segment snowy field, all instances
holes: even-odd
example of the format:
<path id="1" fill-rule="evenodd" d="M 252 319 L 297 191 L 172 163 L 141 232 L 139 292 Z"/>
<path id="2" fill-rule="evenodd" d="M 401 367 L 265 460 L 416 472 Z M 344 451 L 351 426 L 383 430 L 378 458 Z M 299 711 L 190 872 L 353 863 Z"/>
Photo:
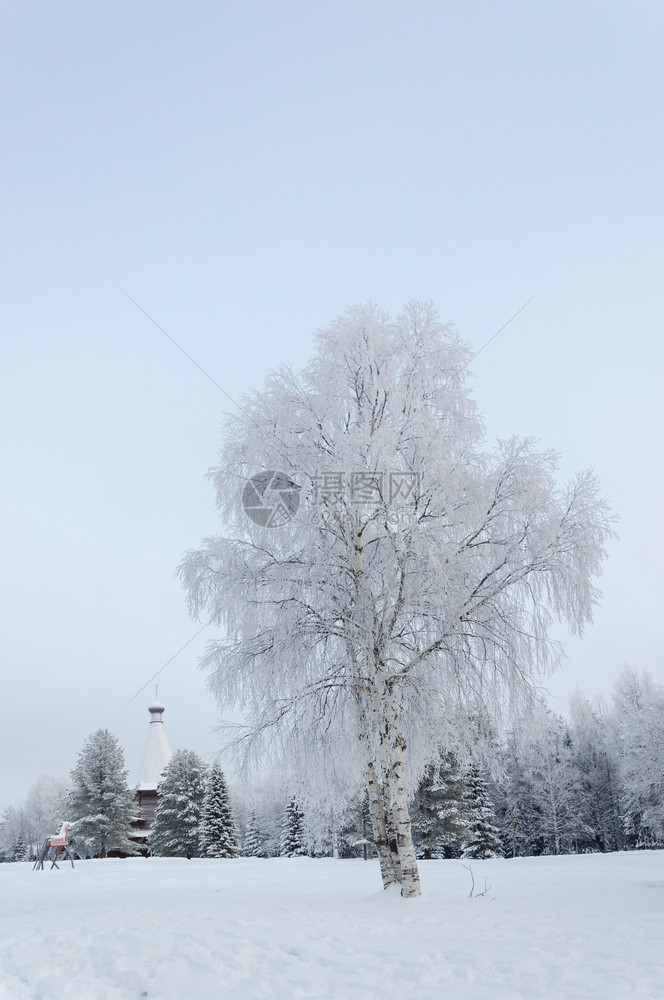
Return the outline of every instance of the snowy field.
<path id="1" fill-rule="evenodd" d="M 472 868 L 480 890 L 486 877 L 491 887 L 484 897 L 469 898 L 470 876 L 458 861 L 422 862 L 423 897 L 408 901 L 380 890 L 377 862 L 294 859 L 215 861 L 169 859 L 89 861 L 33 874 L 30 864 L 0 864 L 0 998 L 8 1000 L 247 1000 L 323 998 L 338 1000 L 561 1000 L 664 998 L 664 852 L 647 852 L 474 862 Z"/>

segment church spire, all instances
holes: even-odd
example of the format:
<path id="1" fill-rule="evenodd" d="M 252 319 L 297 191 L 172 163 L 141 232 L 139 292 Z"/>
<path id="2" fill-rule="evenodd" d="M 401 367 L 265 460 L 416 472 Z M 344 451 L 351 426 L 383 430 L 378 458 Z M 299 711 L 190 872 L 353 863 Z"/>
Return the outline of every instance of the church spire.
<path id="1" fill-rule="evenodd" d="M 164 770 L 171 758 L 171 752 L 166 735 L 163 720 L 163 714 L 165 707 L 158 699 L 158 687 L 156 687 L 155 700 L 148 706 L 148 710 L 151 715 L 146 749 L 138 787 L 139 791 L 156 790 Z"/>

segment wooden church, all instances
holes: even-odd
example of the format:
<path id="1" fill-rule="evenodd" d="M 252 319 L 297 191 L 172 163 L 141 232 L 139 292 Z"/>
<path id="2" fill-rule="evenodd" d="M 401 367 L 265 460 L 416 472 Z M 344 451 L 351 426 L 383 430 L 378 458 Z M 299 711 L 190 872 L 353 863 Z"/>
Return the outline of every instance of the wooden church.
<path id="1" fill-rule="evenodd" d="M 139 818 L 132 826 L 134 831 L 131 836 L 143 854 L 148 854 L 148 837 L 154 818 L 158 802 L 158 784 L 171 757 L 171 752 L 166 735 L 163 719 L 165 706 L 156 699 L 148 707 L 150 718 L 146 748 L 136 792 L 136 801 L 139 812 Z"/>

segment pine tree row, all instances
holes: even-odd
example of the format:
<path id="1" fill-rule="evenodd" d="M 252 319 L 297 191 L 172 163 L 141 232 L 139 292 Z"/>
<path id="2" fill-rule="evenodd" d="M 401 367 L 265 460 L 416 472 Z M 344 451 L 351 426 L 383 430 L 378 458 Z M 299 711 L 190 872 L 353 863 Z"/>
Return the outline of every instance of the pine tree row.
<path id="1" fill-rule="evenodd" d="M 155 856 L 233 858 L 239 856 L 238 836 L 223 772 L 216 763 L 208 769 L 200 757 L 192 751 L 183 750 L 174 752 L 158 787 L 159 800 L 149 839 L 150 853 Z"/>

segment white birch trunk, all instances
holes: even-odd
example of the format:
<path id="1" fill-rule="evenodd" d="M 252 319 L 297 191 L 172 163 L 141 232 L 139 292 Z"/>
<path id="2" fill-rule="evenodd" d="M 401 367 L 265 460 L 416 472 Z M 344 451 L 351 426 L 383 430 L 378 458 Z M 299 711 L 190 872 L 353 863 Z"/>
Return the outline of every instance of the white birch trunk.
<path id="1" fill-rule="evenodd" d="M 376 665 L 376 673 L 383 685 L 382 698 L 376 686 L 371 688 L 372 712 L 374 729 L 378 734 L 379 754 L 384 786 L 382 793 L 376 776 L 376 766 L 371 762 L 367 769 L 367 784 L 384 888 L 396 882 L 400 884 L 402 897 L 410 898 L 420 895 L 419 875 L 411 831 L 411 826 L 403 777 L 406 743 L 400 731 L 391 693 L 385 681 L 385 669 L 379 661 Z"/>
<path id="2" fill-rule="evenodd" d="M 398 856 L 396 859 L 390 850 L 387 832 L 387 825 L 384 804 L 373 763 L 368 762 L 366 772 L 366 782 L 373 833 L 379 860 L 383 888 L 387 889 L 390 886 L 401 882 L 400 872 L 398 868 Z"/>
<path id="3" fill-rule="evenodd" d="M 399 729 L 392 693 L 388 685 L 384 659 L 379 649 L 374 647 L 374 676 L 376 683 L 370 690 L 373 731 L 379 734 L 380 762 L 385 787 L 382 794 L 377 780 L 373 762 L 369 761 L 367 768 L 367 782 L 384 889 L 396 882 L 400 884 L 402 897 L 411 898 L 421 895 L 418 869 L 412 837 L 403 776 L 403 767 L 406 742 Z M 354 570 L 358 588 L 362 594 L 365 590 L 361 535 L 357 533 L 355 539 L 355 563 Z"/>
<path id="4" fill-rule="evenodd" d="M 386 774 L 389 792 L 390 810 L 392 814 L 395 827 L 400 869 L 401 896 L 405 898 L 413 898 L 421 894 L 418 866 L 412 838 L 411 825 L 404 782 L 404 761 L 406 742 L 399 730 L 393 705 L 386 698 L 385 752 L 390 755 L 386 763 Z"/>
<path id="5" fill-rule="evenodd" d="M 394 855 L 390 850 L 387 832 L 387 818 L 384 797 L 373 759 L 366 708 L 360 700 L 358 704 L 361 723 L 360 732 L 360 743 L 365 757 L 365 781 L 373 836 L 379 861 L 383 889 L 400 882 L 400 873 L 398 863 L 398 854 Z M 372 695 L 371 721 L 376 724 L 376 697 Z"/>

